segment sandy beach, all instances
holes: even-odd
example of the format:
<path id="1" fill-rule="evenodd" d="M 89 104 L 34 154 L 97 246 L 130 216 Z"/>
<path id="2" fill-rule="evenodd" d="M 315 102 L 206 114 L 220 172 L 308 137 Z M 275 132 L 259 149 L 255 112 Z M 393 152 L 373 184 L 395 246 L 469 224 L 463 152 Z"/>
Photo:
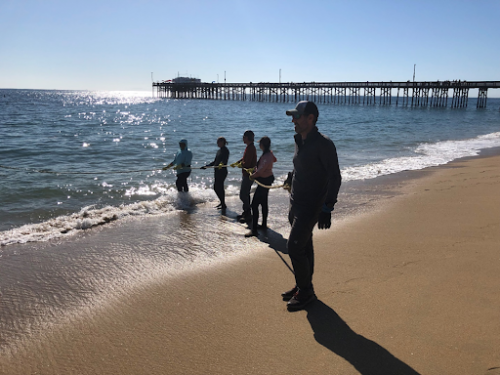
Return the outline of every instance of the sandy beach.
<path id="1" fill-rule="evenodd" d="M 454 162 L 442 167 L 406 173 L 410 177 L 400 188 L 401 193 L 368 212 L 335 221 L 330 231 L 315 231 L 316 267 L 314 282 L 319 300 L 303 311 L 289 313 L 280 297 L 281 292 L 293 286 L 294 281 L 286 251 L 286 239 L 272 231 L 264 241 L 255 240 L 255 251 L 202 268 L 172 276 L 158 277 L 133 289 L 126 296 L 114 296 L 115 300 L 46 329 L 37 339 L 0 352 L 0 374 L 474 374 L 499 374 L 500 367 L 500 156 L 487 156 Z"/>

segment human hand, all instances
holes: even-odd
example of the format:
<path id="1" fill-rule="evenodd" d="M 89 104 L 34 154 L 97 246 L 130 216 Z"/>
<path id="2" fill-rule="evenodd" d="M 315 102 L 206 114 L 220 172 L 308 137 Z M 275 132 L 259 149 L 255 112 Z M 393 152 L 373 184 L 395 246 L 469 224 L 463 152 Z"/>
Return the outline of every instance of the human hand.
<path id="1" fill-rule="evenodd" d="M 250 182 L 251 181 L 255 181 L 255 178 L 251 175 L 249 175 Z"/>
<path id="2" fill-rule="evenodd" d="M 331 226 L 331 213 L 322 211 L 319 216 L 318 224 L 318 228 L 321 229 L 329 229 Z"/>
<path id="3" fill-rule="evenodd" d="M 204 170 L 208 168 L 205 166 L 201 167 L 200 169 Z"/>
<path id="4" fill-rule="evenodd" d="M 291 187 L 293 176 L 293 172 L 288 172 L 288 175 L 285 181 L 284 180 L 283 188 L 288 191 L 291 192 Z"/>

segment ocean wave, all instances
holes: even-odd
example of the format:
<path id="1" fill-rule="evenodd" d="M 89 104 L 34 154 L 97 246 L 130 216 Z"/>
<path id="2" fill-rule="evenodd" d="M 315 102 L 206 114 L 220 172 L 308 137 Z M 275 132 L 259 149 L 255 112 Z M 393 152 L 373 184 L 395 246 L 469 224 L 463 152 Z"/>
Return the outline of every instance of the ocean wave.
<path id="1" fill-rule="evenodd" d="M 93 205 L 82 208 L 79 212 L 50 219 L 41 223 L 24 225 L 20 227 L 5 231 L 0 233 L 0 245 L 4 246 L 19 243 L 23 243 L 52 240 L 73 235 L 87 229 L 107 224 L 127 217 L 151 215 L 161 215 L 180 210 L 188 210 L 198 204 L 212 200 L 215 195 L 212 190 L 200 189 L 191 189 L 190 193 L 184 193 L 178 194 L 177 191 L 170 191 L 155 200 L 146 201 L 142 201 L 130 204 L 117 206 L 108 206 L 101 208 L 97 208 Z"/>
<path id="2" fill-rule="evenodd" d="M 451 140 L 433 143 L 421 143 L 414 150 L 415 156 L 411 156 L 390 158 L 377 162 L 359 166 L 347 167 L 342 170 L 342 177 L 344 181 L 372 179 L 380 176 L 387 175 L 409 170 L 417 170 L 429 167 L 443 165 L 459 158 L 475 156 L 479 154 L 482 149 L 500 147 L 500 132 L 488 134 L 479 136 L 475 138 L 462 140 Z"/>

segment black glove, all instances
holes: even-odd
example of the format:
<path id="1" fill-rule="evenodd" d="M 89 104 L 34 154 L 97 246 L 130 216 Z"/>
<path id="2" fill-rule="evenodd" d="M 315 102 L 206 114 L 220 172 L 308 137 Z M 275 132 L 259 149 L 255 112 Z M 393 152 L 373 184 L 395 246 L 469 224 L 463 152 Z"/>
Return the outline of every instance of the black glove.
<path id="1" fill-rule="evenodd" d="M 322 211 L 319 216 L 318 223 L 318 228 L 321 229 L 329 229 L 331 226 L 331 213 Z"/>
<path id="2" fill-rule="evenodd" d="M 199 169 L 203 170 L 208 169 L 206 168 L 208 167 L 204 166 Z"/>

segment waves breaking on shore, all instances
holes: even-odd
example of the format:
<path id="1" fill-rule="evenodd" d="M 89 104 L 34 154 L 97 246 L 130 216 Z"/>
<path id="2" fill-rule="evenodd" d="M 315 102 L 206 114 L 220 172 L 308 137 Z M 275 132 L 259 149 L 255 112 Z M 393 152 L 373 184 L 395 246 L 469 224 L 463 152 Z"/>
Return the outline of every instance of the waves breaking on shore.
<path id="1" fill-rule="evenodd" d="M 188 210 L 192 207 L 216 200 L 215 194 L 210 188 L 194 186 L 188 194 L 179 194 L 172 188 L 156 199 L 141 201 L 136 203 L 102 207 L 89 206 L 82 208 L 79 212 L 54 218 L 37 224 L 29 224 L 6 231 L 0 232 L 0 245 L 4 246 L 14 244 L 49 240 L 70 236 L 90 228 L 104 225 L 128 217 L 136 217 L 164 215 L 180 210 Z M 409 170 L 417 170 L 429 167 L 442 165 L 459 158 L 477 156 L 482 149 L 500 147 L 500 132 L 478 136 L 472 139 L 460 140 L 450 140 L 433 143 L 421 143 L 413 152 L 413 156 L 390 158 L 381 161 L 358 166 L 342 168 L 343 181 L 365 180 Z M 237 195 L 237 190 L 233 185 L 229 190 L 229 195 Z M 277 183 L 285 177 L 279 176 Z"/>

